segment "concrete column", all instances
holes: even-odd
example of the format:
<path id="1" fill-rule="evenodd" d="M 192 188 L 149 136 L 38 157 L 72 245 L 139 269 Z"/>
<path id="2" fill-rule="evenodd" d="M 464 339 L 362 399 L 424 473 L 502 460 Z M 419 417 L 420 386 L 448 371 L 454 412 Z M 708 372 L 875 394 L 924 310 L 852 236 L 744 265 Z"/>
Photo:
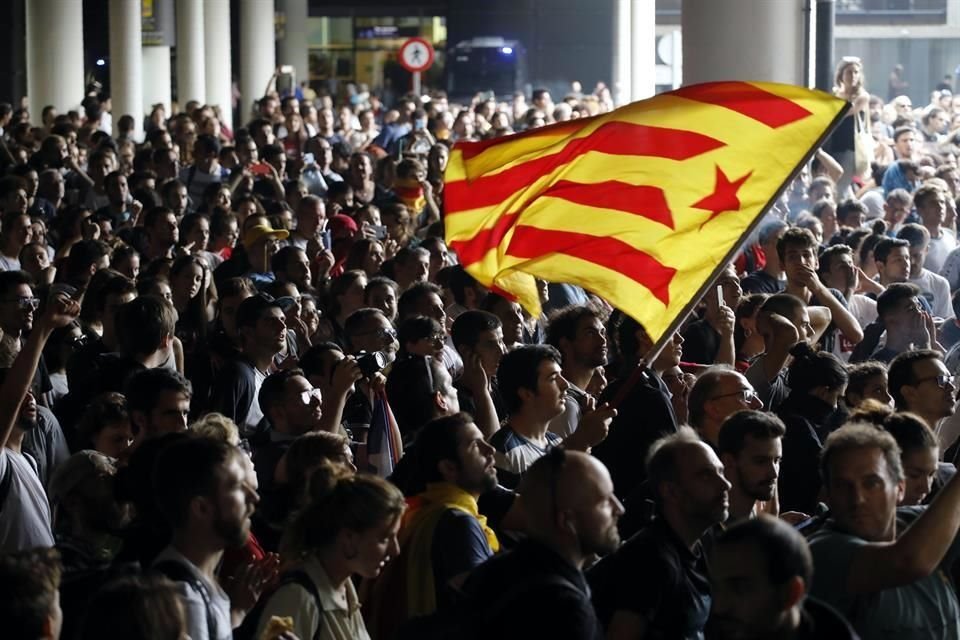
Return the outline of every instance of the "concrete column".
<path id="1" fill-rule="evenodd" d="M 805 86 L 804 69 L 804 27 L 803 0 L 723 0 L 684 0 L 682 16 L 683 50 L 683 81 L 685 85 L 722 80 L 773 81 Z"/>
<path id="2" fill-rule="evenodd" d="M 141 0 L 109 0 L 110 82 L 111 86 L 112 115 L 115 125 L 122 115 L 131 115 L 135 121 L 134 140 L 142 140 L 144 114 L 142 76 L 143 71 L 141 41 Z"/>
<path id="3" fill-rule="evenodd" d="M 181 109 L 191 100 L 198 100 L 201 104 L 206 102 L 204 28 L 204 3 L 197 0 L 176 0 L 176 11 L 177 59 L 176 67 L 177 75 L 177 100 Z"/>
<path id="4" fill-rule="evenodd" d="M 230 27 L 230 0 L 205 0 L 204 7 L 205 56 L 206 66 L 206 103 L 219 106 L 222 116 L 222 124 L 233 128 L 232 89 L 231 38 Z"/>
<path id="5" fill-rule="evenodd" d="M 654 95 L 656 86 L 656 57 L 655 0 L 632 0 L 631 21 L 631 42 L 630 46 L 631 66 L 631 97 L 633 101 L 646 99 Z"/>
<path id="6" fill-rule="evenodd" d="M 84 97 L 84 61 L 82 0 L 29 0 L 26 4 L 27 92 L 32 121 L 39 123 L 43 106 L 52 105 L 61 113 L 78 108 Z"/>
<path id="7" fill-rule="evenodd" d="M 167 118 L 171 115 L 172 90 L 171 85 L 171 48 L 167 46 L 144 46 L 142 50 L 143 72 L 143 105 L 145 112 L 149 112 L 154 104 L 160 103 L 164 105 Z"/>
<path id="8" fill-rule="evenodd" d="M 612 89 L 612 95 L 615 105 L 619 107 L 631 101 L 631 40 L 631 6 L 632 0 L 614 0 L 614 44 Z"/>
<path id="9" fill-rule="evenodd" d="M 291 65 L 295 68 L 296 84 L 309 79 L 308 45 L 307 32 L 308 5 L 307 0 L 277 0 L 277 9 L 284 14 L 284 37 L 277 41 L 277 65 Z"/>
<path id="10" fill-rule="evenodd" d="M 240 0 L 240 91 L 241 95 L 240 112 L 241 122 L 249 117 L 252 103 L 262 97 L 269 81 L 276 68 L 274 16 L 274 0 Z"/>

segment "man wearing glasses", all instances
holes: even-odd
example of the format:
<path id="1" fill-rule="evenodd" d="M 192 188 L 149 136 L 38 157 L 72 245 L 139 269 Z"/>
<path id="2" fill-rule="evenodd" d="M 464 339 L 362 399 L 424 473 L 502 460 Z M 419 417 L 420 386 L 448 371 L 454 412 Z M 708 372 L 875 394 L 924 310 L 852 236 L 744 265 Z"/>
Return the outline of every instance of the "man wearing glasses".
<path id="1" fill-rule="evenodd" d="M 0 328 L 2 332 L 3 352 L 17 354 L 26 339 L 26 335 L 33 327 L 40 300 L 34 296 L 31 277 L 23 271 L 0 272 Z M 53 388 L 42 356 L 34 377 L 33 391 L 39 404 L 47 405 L 45 395 Z M 3 368 L 11 365 L 7 363 L 0 363 Z"/>
<path id="2" fill-rule="evenodd" d="M 260 407 L 269 424 L 269 429 L 255 438 L 252 443 L 254 450 L 253 460 L 257 471 L 260 490 L 266 494 L 272 486 L 276 465 L 293 441 L 303 434 L 320 429 L 322 393 L 308 381 L 301 369 L 289 369 L 275 372 L 268 376 L 261 385 L 258 397 Z"/>
<path id="3" fill-rule="evenodd" d="M 688 399 L 688 423 L 695 429 L 702 439 L 717 449 L 721 427 L 727 418 L 738 411 L 747 410 L 759 410 L 763 408 L 763 404 L 752 386 L 743 375 L 731 368 L 721 365 L 717 365 L 707 369 L 698 377 L 690 392 Z"/>
<path id="4" fill-rule="evenodd" d="M 904 351 L 891 361 L 888 373 L 888 386 L 898 411 L 907 411 L 917 414 L 936 434 L 939 430 L 940 421 L 954 414 L 957 394 L 957 386 L 954 378 L 944 364 L 940 353 L 929 349 Z"/>

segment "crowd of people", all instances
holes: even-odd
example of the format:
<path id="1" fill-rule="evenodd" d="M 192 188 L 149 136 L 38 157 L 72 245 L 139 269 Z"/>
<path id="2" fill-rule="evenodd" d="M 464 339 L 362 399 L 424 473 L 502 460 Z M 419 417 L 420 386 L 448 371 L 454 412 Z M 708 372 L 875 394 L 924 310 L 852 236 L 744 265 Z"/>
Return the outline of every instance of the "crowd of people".
<path id="1" fill-rule="evenodd" d="M 643 325 L 576 285 L 540 282 L 544 314 L 535 316 L 474 280 L 444 243 L 444 171 L 452 146 L 600 113 L 613 107 L 604 85 L 586 95 L 578 83 L 556 104 L 545 89 L 500 102 L 485 94 L 459 105 L 437 92 L 384 105 L 361 86 L 340 97 L 266 94 L 235 130 L 223 126 L 217 108 L 190 102 L 172 116 L 155 106 L 138 140 L 131 115 L 111 116 L 108 96 L 90 93 L 79 112 L 31 114 L 0 104 L 0 609 L 9 638 L 89 639 L 404 638 L 960 638 L 956 552 L 960 513 L 956 371 L 960 366 L 960 259 L 955 210 L 960 188 L 960 103 L 942 88 L 919 110 L 904 95 L 886 102 L 865 92 L 860 61 L 842 60 L 835 91 L 854 106 L 831 138 L 786 190 L 659 354 Z"/>

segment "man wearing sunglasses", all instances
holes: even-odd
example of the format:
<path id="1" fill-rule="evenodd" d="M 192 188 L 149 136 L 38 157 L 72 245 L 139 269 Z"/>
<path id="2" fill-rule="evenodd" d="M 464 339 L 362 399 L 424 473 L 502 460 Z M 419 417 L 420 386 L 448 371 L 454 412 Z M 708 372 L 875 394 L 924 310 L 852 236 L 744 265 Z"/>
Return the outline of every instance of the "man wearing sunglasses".
<path id="1" fill-rule="evenodd" d="M 15 354 L 19 352 L 33 326 L 40 300 L 34 296 L 31 277 L 25 271 L 0 271 L 0 325 L 1 337 L 7 352 Z M 47 406 L 46 395 L 53 388 L 42 356 L 35 374 L 33 391 L 39 404 Z M 2 363 L 5 368 L 10 363 Z"/>
<path id="2" fill-rule="evenodd" d="M 260 407 L 269 424 L 269 429 L 257 435 L 252 441 L 254 462 L 261 492 L 267 493 L 273 485 L 273 478 L 277 463 L 293 441 L 305 433 L 320 429 L 322 393 L 308 381 L 301 369 L 289 369 L 275 372 L 266 378 L 261 386 L 258 397 Z"/>

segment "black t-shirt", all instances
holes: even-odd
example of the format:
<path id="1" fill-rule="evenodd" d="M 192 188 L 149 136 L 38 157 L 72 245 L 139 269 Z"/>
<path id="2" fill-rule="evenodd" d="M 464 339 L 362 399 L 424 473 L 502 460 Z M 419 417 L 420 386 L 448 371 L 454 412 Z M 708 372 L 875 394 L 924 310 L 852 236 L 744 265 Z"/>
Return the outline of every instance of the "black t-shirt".
<path id="1" fill-rule="evenodd" d="M 785 282 L 770 275 L 764 271 L 758 269 L 741 280 L 741 287 L 744 294 L 760 293 L 773 294 L 779 293 L 783 291 L 785 287 Z"/>
<path id="2" fill-rule="evenodd" d="M 514 549 L 496 556 L 478 567 L 464 584 L 463 591 L 478 614 L 478 618 L 483 626 L 478 635 L 501 640 L 528 640 L 535 638 L 574 640 L 602 640 L 603 632 L 590 600 L 590 590 L 581 571 L 552 550 L 534 540 L 524 540 Z"/>
<path id="3" fill-rule="evenodd" d="M 647 478 L 643 462 L 651 444 L 660 437 L 677 432 L 678 423 L 665 386 L 655 374 L 648 370 L 641 375 L 641 379 L 630 389 L 625 398 L 617 408 L 618 413 L 611 423 L 607 439 L 592 448 L 593 455 L 607 466 L 612 478 L 616 495 L 622 500 Z M 627 373 L 624 377 L 608 385 L 601 395 L 600 402 L 609 402 L 616 398 L 622 387 L 628 383 L 631 373 Z"/>
<path id="4" fill-rule="evenodd" d="M 447 607 L 458 600 L 449 587 L 450 581 L 458 576 L 469 572 L 494 555 L 476 518 L 459 509 L 448 509 L 440 518 L 434 531 L 431 550 L 431 560 L 438 608 Z"/>
<path id="5" fill-rule="evenodd" d="M 692 553 L 661 518 L 657 518 L 651 524 L 590 570 L 587 577 L 593 592 L 593 601 L 599 618 L 605 626 L 609 624 L 615 612 L 621 610 L 632 612 L 644 618 L 649 623 L 646 638 L 653 640 L 699 639 L 707 622 L 711 604 L 711 600 L 705 560 L 699 542 Z"/>

